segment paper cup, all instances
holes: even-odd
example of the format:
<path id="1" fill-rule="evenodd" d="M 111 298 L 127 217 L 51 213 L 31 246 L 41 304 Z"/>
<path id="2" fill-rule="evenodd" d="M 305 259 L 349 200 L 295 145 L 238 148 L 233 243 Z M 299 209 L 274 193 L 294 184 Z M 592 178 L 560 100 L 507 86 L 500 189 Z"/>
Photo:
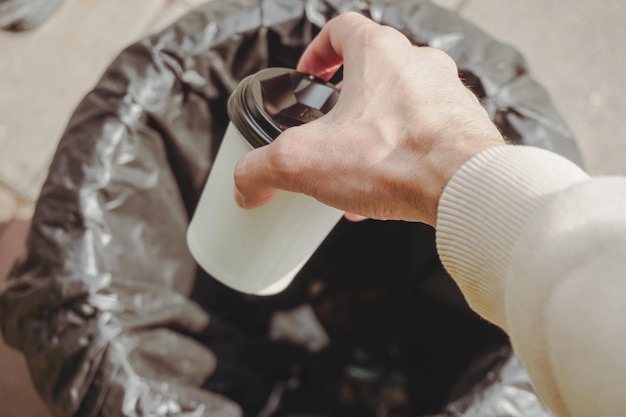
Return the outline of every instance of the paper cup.
<path id="1" fill-rule="evenodd" d="M 329 111 L 336 102 L 338 92 L 331 85 L 307 75 L 290 70 L 274 68 L 262 71 L 242 81 L 229 100 L 229 115 L 231 120 L 187 232 L 187 242 L 193 256 L 201 267 L 224 284 L 242 292 L 260 295 L 275 294 L 285 289 L 343 215 L 342 211 L 325 205 L 306 195 L 279 191 L 267 205 L 246 211 L 237 206 L 233 197 L 235 164 L 242 156 L 253 148 L 268 144 L 286 128 L 311 121 Z"/>

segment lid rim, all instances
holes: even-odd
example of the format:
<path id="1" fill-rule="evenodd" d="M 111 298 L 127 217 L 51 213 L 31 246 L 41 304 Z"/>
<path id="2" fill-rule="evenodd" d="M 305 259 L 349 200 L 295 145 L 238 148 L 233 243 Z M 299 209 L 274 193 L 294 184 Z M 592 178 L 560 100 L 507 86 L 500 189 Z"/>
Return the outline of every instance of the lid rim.
<path id="1" fill-rule="evenodd" d="M 280 126 L 266 110 L 263 103 L 263 98 L 261 90 L 261 82 L 289 74 L 296 74 L 314 84 L 331 88 L 338 94 L 336 87 L 329 83 L 314 76 L 286 68 L 267 68 L 244 78 L 231 95 L 227 103 L 227 112 L 231 121 L 252 148 L 257 148 L 272 143 L 286 128 Z M 254 92 L 255 86 L 258 91 Z M 300 120 L 304 123 L 309 122 Z"/>

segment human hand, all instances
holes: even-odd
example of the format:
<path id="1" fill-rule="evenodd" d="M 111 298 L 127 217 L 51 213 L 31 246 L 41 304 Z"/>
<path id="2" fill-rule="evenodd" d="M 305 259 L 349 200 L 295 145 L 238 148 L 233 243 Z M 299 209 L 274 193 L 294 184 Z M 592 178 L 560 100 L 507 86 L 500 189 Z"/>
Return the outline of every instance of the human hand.
<path id="1" fill-rule="evenodd" d="M 271 144 L 251 151 L 240 159 L 235 170 L 235 198 L 242 208 L 254 208 L 269 201 L 277 189 L 307 194 L 324 203 L 348 212 L 375 219 L 398 219 L 423 222 L 435 226 L 439 199 L 445 186 L 460 166 L 478 152 L 505 142 L 472 92 L 468 90 L 459 78 L 456 66 L 451 58 L 443 52 L 432 48 L 413 46 L 406 37 L 394 29 L 379 25 L 357 13 L 346 13 L 330 21 L 308 47 L 301 58 L 297 70 L 329 80 L 342 64 L 344 77 L 338 102 L 328 114 L 308 124 L 287 129 Z"/>

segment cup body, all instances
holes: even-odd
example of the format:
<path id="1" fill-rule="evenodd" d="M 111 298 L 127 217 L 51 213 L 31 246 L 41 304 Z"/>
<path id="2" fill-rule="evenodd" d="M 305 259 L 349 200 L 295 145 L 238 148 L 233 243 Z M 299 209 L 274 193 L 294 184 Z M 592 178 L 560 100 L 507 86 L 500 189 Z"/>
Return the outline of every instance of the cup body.
<path id="1" fill-rule="evenodd" d="M 267 205 L 249 210 L 240 209 L 233 197 L 235 166 L 239 158 L 251 150 L 251 146 L 234 125 L 230 123 L 207 181 L 187 232 L 187 242 L 193 256 L 201 267 L 214 277 L 226 285 L 244 293 L 263 295 L 275 294 L 286 288 L 342 216 L 343 212 L 323 204 L 308 196 L 301 194 L 279 191 Z"/>

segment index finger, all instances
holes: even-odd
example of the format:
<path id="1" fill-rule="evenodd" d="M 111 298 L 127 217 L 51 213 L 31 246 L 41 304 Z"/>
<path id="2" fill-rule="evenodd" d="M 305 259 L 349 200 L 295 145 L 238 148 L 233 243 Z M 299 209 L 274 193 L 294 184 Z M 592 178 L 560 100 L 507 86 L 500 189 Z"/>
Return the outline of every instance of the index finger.
<path id="1" fill-rule="evenodd" d="M 306 49 L 303 54 L 297 66 L 298 71 L 314 75 L 327 81 L 330 79 L 344 62 L 344 52 L 346 46 L 357 27 L 367 24 L 376 24 L 369 19 L 355 12 L 349 12 L 336 17 L 329 21 Z"/>

